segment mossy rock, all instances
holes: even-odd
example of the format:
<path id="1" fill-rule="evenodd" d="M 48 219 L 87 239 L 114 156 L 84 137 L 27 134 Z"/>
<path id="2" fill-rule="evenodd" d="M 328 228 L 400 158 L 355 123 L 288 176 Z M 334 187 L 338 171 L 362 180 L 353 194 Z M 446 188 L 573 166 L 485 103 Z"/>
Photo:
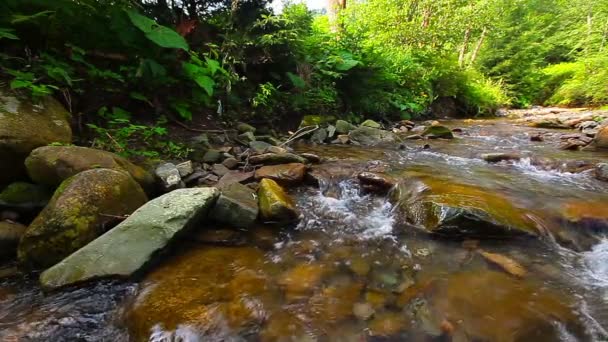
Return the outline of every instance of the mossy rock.
<path id="1" fill-rule="evenodd" d="M 356 126 L 344 120 L 337 120 L 335 124 L 336 132 L 339 134 L 347 134 L 351 131 L 357 128 L 356 127 Z"/>
<path id="2" fill-rule="evenodd" d="M 425 136 L 429 138 L 434 138 L 453 139 L 454 137 L 452 131 L 447 127 L 439 125 L 434 125 L 427 127 L 422 134 L 422 136 Z"/>
<path id="3" fill-rule="evenodd" d="M 53 265 L 85 245 L 112 227 L 118 218 L 130 214 L 146 202 L 147 198 L 143 190 L 126 172 L 108 169 L 94 169 L 81 172 L 63 182 L 57 190 L 46 207 L 34 220 L 28 228 L 19 245 L 18 254 L 20 262 L 28 268 L 43 268 Z"/>
<path id="4" fill-rule="evenodd" d="M 369 127 L 379 129 L 383 128 L 382 127 L 382 125 L 378 123 L 377 122 L 370 119 L 367 120 L 365 120 L 362 124 L 361 122 L 360 126 L 365 127 Z"/>
<path id="5" fill-rule="evenodd" d="M 281 186 L 271 179 L 264 178 L 260 182 L 258 192 L 260 215 L 263 220 L 275 222 L 288 222 L 296 220 L 299 215 L 294 202 Z"/>
<path id="6" fill-rule="evenodd" d="M 15 182 L 12 183 L 0 193 L 0 206 L 6 206 L 10 208 L 39 208 L 45 206 L 48 202 L 52 195 L 52 191 L 48 188 L 44 186 L 23 182 Z"/>
<path id="7" fill-rule="evenodd" d="M 72 133 L 69 122 L 71 116 L 60 103 L 50 97 L 45 98 L 36 103 L 24 97 L 19 96 L 0 87 L 0 185 L 9 183 L 25 176 L 24 160 L 33 149 L 55 142 L 64 143 L 71 143 Z"/>
<path id="8" fill-rule="evenodd" d="M 240 133 L 244 133 L 249 132 L 254 133 L 256 132 L 256 128 L 246 123 L 238 123 L 236 127 L 237 131 Z"/>
<path id="9" fill-rule="evenodd" d="M 353 130 L 349 133 L 349 138 L 351 142 L 361 145 L 365 146 L 369 146 L 383 144 L 388 144 L 393 143 L 398 141 L 398 137 L 394 133 L 387 131 L 375 128 L 365 126 L 361 126 Z"/>
<path id="10" fill-rule="evenodd" d="M 316 115 L 305 115 L 302 119 L 300 125 L 300 127 L 304 127 L 311 126 L 328 124 L 335 121 L 337 119 L 333 116 L 329 115 L 330 116 Z"/>
<path id="11" fill-rule="evenodd" d="M 46 146 L 35 149 L 27 158 L 25 163 L 29 177 L 37 183 L 49 186 L 56 186 L 66 179 L 82 171 L 99 168 L 110 169 L 125 171 L 131 175 L 145 190 L 150 191 L 153 189 L 155 180 L 153 176 L 142 168 L 115 154 L 105 151 L 83 147 L 73 146 Z"/>

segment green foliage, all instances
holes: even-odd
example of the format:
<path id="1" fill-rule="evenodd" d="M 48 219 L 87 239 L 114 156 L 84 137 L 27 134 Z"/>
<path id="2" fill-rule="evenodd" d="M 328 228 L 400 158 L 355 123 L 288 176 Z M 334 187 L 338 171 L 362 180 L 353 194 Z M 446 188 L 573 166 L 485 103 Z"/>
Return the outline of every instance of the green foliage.
<path id="1" fill-rule="evenodd" d="M 573 63 L 563 63 L 550 66 L 544 69 L 545 74 L 549 77 L 547 83 L 553 87 L 552 95 L 546 100 L 546 104 L 571 106 L 588 105 L 598 106 L 608 103 L 608 56 L 599 54 L 596 56 L 582 59 Z"/>
<path id="2" fill-rule="evenodd" d="M 188 51 L 189 47 L 185 39 L 173 30 L 167 27 L 160 25 L 153 20 L 132 10 L 127 10 L 126 13 L 133 24 L 144 33 L 146 38 L 153 42 L 157 45 L 164 48 L 173 48 Z"/>

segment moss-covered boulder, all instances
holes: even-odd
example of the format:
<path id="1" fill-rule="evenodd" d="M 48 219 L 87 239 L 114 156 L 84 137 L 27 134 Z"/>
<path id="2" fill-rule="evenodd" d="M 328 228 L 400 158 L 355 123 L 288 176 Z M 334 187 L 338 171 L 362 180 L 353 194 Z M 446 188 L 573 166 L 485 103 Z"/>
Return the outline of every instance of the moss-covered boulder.
<path id="1" fill-rule="evenodd" d="M 48 202 L 52 195 L 52 191 L 48 188 L 40 185 L 23 182 L 15 182 L 12 183 L 0 193 L 0 208 L 5 207 L 12 209 L 35 209 L 44 207 Z"/>
<path id="2" fill-rule="evenodd" d="M 45 289 L 53 289 L 98 278 L 109 277 L 128 277 L 143 269 L 153 261 L 166 246 L 179 236 L 200 225 L 207 216 L 209 210 L 214 204 L 220 192 L 215 188 L 191 188 L 187 189 L 178 189 L 150 201 L 131 214 L 128 218 L 112 229 L 58 263 L 41 274 L 40 283 Z M 205 274 L 211 277 L 215 274 Z M 197 263 L 203 261 L 199 259 Z"/>
<path id="3" fill-rule="evenodd" d="M 258 192 L 260 215 L 263 221 L 280 222 L 288 222 L 296 220 L 298 218 L 299 214 L 293 201 L 283 188 L 273 180 L 264 178 L 260 182 Z"/>
<path id="4" fill-rule="evenodd" d="M 447 127 L 440 125 L 431 125 L 425 129 L 421 135 L 433 139 L 437 138 L 448 139 L 453 139 L 454 137 L 452 131 Z"/>
<path id="5" fill-rule="evenodd" d="M 398 141 L 398 137 L 394 133 L 387 131 L 375 128 L 365 126 L 361 126 L 350 132 L 348 137 L 352 143 L 367 146 L 392 143 Z"/>
<path id="6" fill-rule="evenodd" d="M 344 120 L 337 120 L 335 124 L 335 128 L 337 133 L 340 134 L 347 134 L 351 131 L 357 128 L 356 127 L 356 126 Z"/>
<path id="7" fill-rule="evenodd" d="M 43 268 L 53 265 L 99 236 L 112 227 L 118 218 L 128 215 L 141 206 L 147 201 L 146 195 L 137 182 L 125 172 L 108 169 L 95 169 L 82 172 L 64 181 L 56 191 L 48 205 L 34 220 L 28 228 L 21 241 L 18 251 L 19 261 L 28 268 Z"/>
<path id="8" fill-rule="evenodd" d="M 359 126 L 365 127 L 368 127 L 380 129 L 382 128 L 382 125 L 377 122 L 370 119 L 366 120 Z"/>
<path id="9" fill-rule="evenodd" d="M 142 168 L 115 154 L 105 151 L 83 147 L 73 146 L 46 146 L 35 149 L 26 159 L 25 164 L 29 175 L 31 179 L 40 184 L 51 186 L 56 186 L 66 179 L 82 171 L 99 168 L 127 171 L 145 190 L 149 191 L 153 188 L 155 180 L 153 176 Z"/>
<path id="10" fill-rule="evenodd" d="M 16 95 L 0 87 L 0 184 L 6 184 L 25 176 L 25 170 L 22 163 L 33 149 L 55 142 L 64 143 L 71 143 L 72 134 L 69 122 L 71 116 L 60 103 L 50 97 L 42 99 L 39 103 L 34 103 L 30 100 Z"/>
<path id="11" fill-rule="evenodd" d="M 21 237 L 24 233 L 27 227 L 21 224 L 7 221 L 0 221 L 0 261 L 1 261 L 7 258 L 12 258 L 16 256 L 16 252 L 19 241 Z"/>

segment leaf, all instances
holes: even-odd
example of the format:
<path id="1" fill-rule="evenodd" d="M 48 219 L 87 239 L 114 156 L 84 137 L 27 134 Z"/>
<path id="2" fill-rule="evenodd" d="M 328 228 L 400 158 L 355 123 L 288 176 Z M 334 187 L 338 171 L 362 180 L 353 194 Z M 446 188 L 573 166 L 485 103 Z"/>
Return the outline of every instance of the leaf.
<path id="1" fill-rule="evenodd" d="M 131 98 L 137 100 L 145 102 L 149 104 L 151 104 L 151 103 L 147 97 L 143 94 L 138 92 L 131 92 L 129 95 Z"/>
<path id="2" fill-rule="evenodd" d="M 527 273 L 524 267 L 514 260 L 505 256 L 500 254 L 487 252 L 480 250 L 479 253 L 481 255 L 489 262 L 498 266 L 511 275 L 520 278 L 524 277 Z"/>
<path id="3" fill-rule="evenodd" d="M 10 82 L 10 88 L 12 89 L 16 89 L 30 87 L 32 84 L 32 82 L 24 80 L 18 79 L 14 79 L 14 80 Z"/>
<path id="4" fill-rule="evenodd" d="M 295 87 L 298 88 L 305 88 L 306 84 L 304 80 L 300 77 L 290 72 L 286 72 L 287 76 Z"/>
<path id="5" fill-rule="evenodd" d="M 208 76 L 204 75 L 196 75 L 193 79 L 198 85 L 206 91 L 209 96 L 213 96 L 213 88 L 215 84 L 214 80 Z"/>
<path id="6" fill-rule="evenodd" d="M 185 103 L 173 103 L 172 106 L 178 113 L 180 117 L 186 120 L 191 121 L 192 119 L 192 113 L 189 109 L 187 104 Z"/>
<path id="7" fill-rule="evenodd" d="M 190 49 L 185 39 L 175 31 L 165 26 L 160 25 L 153 20 L 134 11 L 125 10 L 133 24 L 144 33 L 146 37 L 160 47 L 182 49 L 186 51 Z"/>
<path id="8" fill-rule="evenodd" d="M 360 62 L 356 60 L 352 59 L 343 59 L 336 65 L 336 69 L 340 71 L 347 71 L 360 64 Z"/>
<path id="9" fill-rule="evenodd" d="M 4 38 L 9 39 L 15 40 L 19 40 L 19 38 L 14 34 L 15 30 L 11 29 L 4 28 L 0 28 L 0 39 Z"/>
<path id="10" fill-rule="evenodd" d="M 220 63 L 216 60 L 212 59 L 206 57 L 205 59 L 207 63 L 207 66 L 212 76 L 220 69 L 221 69 Z"/>
<path id="11" fill-rule="evenodd" d="M 13 19 L 11 20 L 11 24 L 16 24 L 25 22 L 38 19 L 39 18 L 55 13 L 54 11 L 46 10 L 47 11 L 42 11 L 34 14 L 32 15 L 23 15 L 19 14 L 13 15 Z"/>

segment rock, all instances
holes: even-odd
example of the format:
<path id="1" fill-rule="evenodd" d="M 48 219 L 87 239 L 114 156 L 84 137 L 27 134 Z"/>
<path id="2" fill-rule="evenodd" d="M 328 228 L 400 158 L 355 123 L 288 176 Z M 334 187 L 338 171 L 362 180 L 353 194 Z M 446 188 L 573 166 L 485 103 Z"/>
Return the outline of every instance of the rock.
<path id="1" fill-rule="evenodd" d="M 4 261 L 3 260 L 7 258 L 12 258 L 16 256 L 17 247 L 19 242 L 27 227 L 21 224 L 7 221 L 0 221 L 0 260 Z"/>
<path id="2" fill-rule="evenodd" d="M 515 205 L 507 198 L 493 191 L 469 185 L 455 183 L 433 178 L 429 178 L 421 182 L 413 181 L 406 184 L 400 183 L 395 194 L 400 197 L 399 206 L 404 212 L 407 221 L 434 234 L 447 237 L 491 239 L 524 236 L 538 236 L 541 229 L 537 226 L 537 222 L 542 220 L 538 216 L 522 207 Z"/>
<path id="3" fill-rule="evenodd" d="M 238 123 L 236 127 L 237 131 L 240 133 L 245 133 L 249 132 L 254 133 L 256 132 L 256 128 L 248 124 L 244 123 Z"/>
<path id="4" fill-rule="evenodd" d="M 222 156 L 222 154 L 219 150 L 211 149 L 204 154 L 202 161 L 211 164 L 219 162 Z"/>
<path id="5" fill-rule="evenodd" d="M 217 184 L 217 188 L 222 188 L 230 184 L 235 183 L 243 183 L 252 180 L 254 177 L 254 171 L 248 172 L 234 171 L 230 171 L 221 178 Z"/>
<path id="6" fill-rule="evenodd" d="M 353 308 L 359 299 L 362 287 L 362 283 L 350 283 L 347 277 L 345 283 L 331 284 L 323 288 L 312 296 L 308 302 L 308 307 L 310 307 L 311 315 L 316 326 L 320 326 L 328 324 L 337 324 L 344 320 L 352 318 L 353 314 Z M 329 342 L 336 339 L 329 338 Z"/>
<path id="7" fill-rule="evenodd" d="M 153 257 L 174 239 L 176 235 L 183 233 L 199 224 L 206 217 L 208 209 L 213 206 L 220 192 L 214 188 L 190 188 L 176 190 L 154 199 L 145 204 L 117 226 L 42 273 L 40 277 L 40 284 L 47 289 L 53 289 L 93 279 L 105 277 L 128 277 L 150 262 Z"/>
<path id="8" fill-rule="evenodd" d="M 372 317 L 374 315 L 375 311 L 371 305 L 367 303 L 355 303 L 353 306 L 353 314 L 359 319 L 365 321 Z"/>
<path id="9" fill-rule="evenodd" d="M 293 268 L 286 271 L 279 276 L 278 283 L 284 290 L 290 298 L 308 294 L 314 290 L 315 288 L 319 286 L 324 276 L 328 273 L 329 269 L 328 266 L 321 263 L 303 263 L 297 265 Z"/>
<path id="10" fill-rule="evenodd" d="M 487 162 L 492 163 L 497 163 L 503 161 L 517 161 L 521 159 L 521 158 L 522 157 L 517 154 L 513 153 L 486 153 L 488 154 L 483 154 L 482 153 L 481 158 Z"/>
<path id="11" fill-rule="evenodd" d="M 197 183 L 198 180 L 208 175 L 210 173 L 206 171 L 198 170 L 200 171 L 196 171 L 190 175 L 183 179 L 183 181 L 186 185 L 190 185 L 194 183 Z"/>
<path id="12" fill-rule="evenodd" d="M 595 136 L 594 140 L 592 141 L 591 145 L 593 148 L 602 149 L 608 149 L 608 125 L 604 124 L 600 128 Z"/>
<path id="13" fill-rule="evenodd" d="M 588 145 L 588 143 L 583 140 L 576 138 L 570 138 L 560 144 L 559 148 L 563 150 L 577 150 Z"/>
<path id="14" fill-rule="evenodd" d="M 217 184 L 220 178 L 216 175 L 211 173 L 208 173 L 207 175 L 201 178 L 199 178 L 198 183 L 198 185 L 205 186 L 212 186 Z"/>
<path id="15" fill-rule="evenodd" d="M 191 161 L 186 161 L 176 165 L 177 170 L 178 168 L 179 173 L 182 178 L 191 175 L 194 171 L 193 165 Z"/>
<path id="16" fill-rule="evenodd" d="M 239 140 L 246 144 L 250 144 L 251 142 L 256 141 L 256 139 L 255 135 L 251 132 L 244 132 L 246 133 L 239 134 L 238 137 Z"/>
<path id="17" fill-rule="evenodd" d="M 212 172 L 219 177 L 221 177 L 228 173 L 230 171 L 227 167 L 222 164 L 214 164 L 211 169 Z"/>
<path id="18" fill-rule="evenodd" d="M 210 215 L 215 221 L 227 224 L 233 227 L 242 228 L 249 228 L 255 221 L 258 215 L 258 203 L 256 193 L 248 187 L 239 183 L 233 183 L 222 188 L 221 193 Z"/>
<path id="19" fill-rule="evenodd" d="M 351 131 L 357 128 L 356 127 L 356 126 L 344 120 L 337 120 L 335 124 L 335 129 L 338 134 L 347 134 Z"/>
<path id="20" fill-rule="evenodd" d="M 363 126 L 350 132 L 348 136 L 350 141 L 364 146 L 369 146 L 381 144 L 386 143 L 393 143 L 398 140 L 397 136 L 391 132 L 369 127 Z"/>
<path id="21" fill-rule="evenodd" d="M 542 134 L 540 133 L 530 134 L 530 141 L 539 142 L 545 141 L 544 140 L 544 138 Z"/>
<path id="22" fill-rule="evenodd" d="M 335 140 L 331 143 L 342 144 L 348 144 L 350 141 L 350 139 L 348 135 L 338 135 L 336 140 Z"/>
<path id="23" fill-rule="evenodd" d="M 419 125 L 412 128 L 409 130 L 413 133 L 417 133 L 422 134 L 427 128 L 427 127 L 423 125 Z"/>
<path id="24" fill-rule="evenodd" d="M 487 252 L 482 250 L 480 250 L 477 252 L 489 262 L 496 265 L 502 269 L 507 273 L 518 278 L 523 278 L 527 273 L 524 267 L 514 260 L 510 258 L 500 254 Z"/>
<path id="25" fill-rule="evenodd" d="M 52 196 L 52 192 L 46 187 L 34 184 L 23 182 L 15 182 L 6 187 L 0 194 L 0 208 L 9 208 L 19 210 L 29 210 L 42 208 L 46 205 Z"/>
<path id="26" fill-rule="evenodd" d="M 300 156 L 304 158 L 309 162 L 315 164 L 317 164 L 321 162 L 321 157 L 318 156 L 318 155 L 310 153 L 301 153 Z"/>
<path id="27" fill-rule="evenodd" d="M 299 163 L 306 164 L 307 160 L 304 158 L 299 156 L 292 153 L 283 153 L 279 154 L 271 153 L 265 153 L 258 155 L 252 156 L 249 158 L 249 162 L 254 165 L 259 164 L 272 165 L 292 163 Z"/>
<path id="28" fill-rule="evenodd" d="M 168 192 L 185 186 L 181 179 L 180 173 L 178 169 L 175 164 L 169 163 L 164 163 L 155 168 L 155 174 L 159 180 L 162 188 L 164 192 Z"/>
<path id="29" fill-rule="evenodd" d="M 314 115 L 305 115 L 302 119 L 299 128 L 310 126 L 321 125 L 327 124 L 334 121 L 336 117 L 329 115 L 330 116 Z"/>
<path id="30" fill-rule="evenodd" d="M 437 124 L 435 124 L 428 127 L 423 131 L 421 135 L 431 139 L 438 138 L 449 139 L 453 139 L 454 137 L 452 131 L 447 127 Z"/>
<path id="31" fill-rule="evenodd" d="M 269 147 L 274 146 L 266 142 L 260 141 L 251 141 L 249 144 L 250 147 L 253 152 L 259 154 L 264 153 L 267 149 Z"/>
<path id="32" fill-rule="evenodd" d="M 239 162 L 237 159 L 233 158 L 226 158 L 222 163 L 227 169 L 232 170 L 237 168 L 239 163 Z"/>
<path id="33" fill-rule="evenodd" d="M 510 277 L 504 273 L 492 271 L 470 271 L 454 273 L 435 282 L 433 294 L 430 299 L 430 308 L 432 312 L 453 322 L 459 322 L 455 326 L 455 334 L 461 334 L 473 341 L 499 341 L 508 336 L 508 341 L 534 341 L 541 336 L 548 341 L 560 340 L 563 335 L 563 327 L 568 327 L 568 334 L 577 340 L 588 340 L 583 336 L 573 336 L 569 334 L 585 331 L 571 307 L 575 301 L 562 293 L 556 292 L 544 284 Z"/>
<path id="34" fill-rule="evenodd" d="M 330 139 L 335 135 L 336 131 L 336 127 L 332 125 L 328 125 L 327 128 L 327 135 L 328 133 L 327 139 Z"/>
<path id="35" fill-rule="evenodd" d="M 258 192 L 260 216 L 264 221 L 281 222 L 288 222 L 296 220 L 299 215 L 294 202 L 281 186 L 279 185 L 273 180 L 264 178 L 260 182 Z"/>
<path id="36" fill-rule="evenodd" d="M 302 182 L 306 173 L 307 169 L 306 165 L 299 163 L 292 163 L 288 164 L 274 165 L 269 166 L 265 166 L 259 169 L 255 173 L 255 179 L 258 180 L 266 178 L 271 179 L 282 185 L 290 185 L 297 184 Z"/>
<path id="37" fill-rule="evenodd" d="M 569 124 L 562 122 L 559 118 L 555 117 L 551 117 L 547 116 L 548 117 L 540 117 L 537 119 L 535 119 L 529 123 L 531 127 L 544 128 L 550 128 L 565 129 L 572 128 Z"/>
<path id="38" fill-rule="evenodd" d="M 53 265 L 99 236 L 109 229 L 116 218 L 131 214 L 135 210 L 146 202 L 147 198 L 141 187 L 125 172 L 108 169 L 94 169 L 81 172 L 63 182 L 56 191 L 49 203 L 30 225 L 22 238 L 18 251 L 19 260 L 25 266 L 29 268 L 47 267 Z"/>
<path id="39" fill-rule="evenodd" d="M 415 134 L 414 135 L 410 135 L 405 137 L 405 139 L 410 140 L 419 140 L 424 138 L 421 135 Z"/>
<path id="40" fill-rule="evenodd" d="M 382 125 L 372 120 L 368 119 L 369 120 L 366 120 L 362 123 L 359 125 L 362 127 L 369 127 L 379 129 L 383 128 L 382 127 Z"/>
<path id="41" fill-rule="evenodd" d="M 608 181 L 608 163 L 601 163 L 595 166 L 595 177 L 600 180 L 604 181 Z M 1 199 L 1 194 L 0 197 Z"/>
<path id="42" fill-rule="evenodd" d="M 29 176 L 33 181 L 37 183 L 54 187 L 57 186 L 66 179 L 86 170 L 101 168 L 119 170 L 128 172 L 145 190 L 150 191 L 154 188 L 155 180 L 153 176 L 142 168 L 115 154 L 105 151 L 82 147 L 74 146 L 46 146 L 35 149 L 27 158 L 25 162 Z"/>
<path id="43" fill-rule="evenodd" d="M 357 176 L 363 188 L 369 191 L 382 193 L 386 193 L 396 185 L 396 180 L 389 176 L 384 174 L 372 172 L 360 172 Z"/>
<path id="44" fill-rule="evenodd" d="M 409 327 L 409 322 L 406 316 L 402 313 L 388 312 L 376 315 L 374 319 L 370 321 L 368 326 L 369 332 L 371 336 L 377 336 L 388 337 L 396 335 Z"/>
<path id="45" fill-rule="evenodd" d="M 70 124 L 70 115 L 60 103 L 51 97 L 45 97 L 40 102 L 35 104 L 29 99 L 24 96 L 20 96 L 4 88 L 0 88 L 0 186 L 21 178 L 25 175 L 24 161 L 31 151 L 41 146 L 45 146 L 54 142 L 63 143 L 71 143 L 72 135 Z"/>
<path id="46" fill-rule="evenodd" d="M 264 153 L 268 153 L 281 154 L 290 152 L 286 149 L 278 146 L 269 146 L 264 152 Z"/>
<path id="47" fill-rule="evenodd" d="M 310 137 L 311 142 L 321 144 L 325 142 L 325 141 L 328 137 L 328 131 L 324 128 L 319 128 L 312 134 L 311 139 Z"/>

